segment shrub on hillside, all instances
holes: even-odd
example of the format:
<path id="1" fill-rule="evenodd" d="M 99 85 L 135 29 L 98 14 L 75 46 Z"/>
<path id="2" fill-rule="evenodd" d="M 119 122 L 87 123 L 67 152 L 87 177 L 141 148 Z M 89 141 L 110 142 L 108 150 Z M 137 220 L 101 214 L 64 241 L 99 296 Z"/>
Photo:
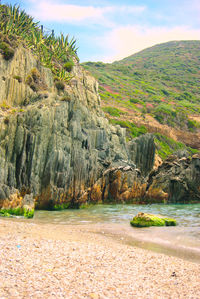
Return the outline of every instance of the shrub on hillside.
<path id="1" fill-rule="evenodd" d="M 63 91 L 65 87 L 65 85 L 63 81 L 57 81 L 56 80 L 55 85 L 58 90 L 62 90 Z"/>
<path id="2" fill-rule="evenodd" d="M 113 107 L 105 107 L 104 106 L 103 111 L 110 114 L 111 116 L 120 117 L 120 114 L 124 113 L 123 112 L 117 108 Z"/>
<path id="3" fill-rule="evenodd" d="M 4 42 L 0 42 L 0 51 L 2 54 L 5 60 L 11 60 L 9 59 L 13 58 L 14 54 L 14 49 L 9 46 L 10 45 Z"/>
<path id="4" fill-rule="evenodd" d="M 118 120 L 111 119 L 110 122 L 115 125 L 120 125 L 122 128 L 126 128 L 127 130 L 127 132 L 129 136 L 130 137 L 134 138 L 147 133 L 147 129 L 144 125 L 140 126 L 137 126 L 133 123 L 128 121 Z"/>
<path id="5" fill-rule="evenodd" d="M 67 61 L 64 65 L 64 69 L 68 72 L 71 72 L 73 68 L 74 64 L 73 60 L 71 60 Z"/>

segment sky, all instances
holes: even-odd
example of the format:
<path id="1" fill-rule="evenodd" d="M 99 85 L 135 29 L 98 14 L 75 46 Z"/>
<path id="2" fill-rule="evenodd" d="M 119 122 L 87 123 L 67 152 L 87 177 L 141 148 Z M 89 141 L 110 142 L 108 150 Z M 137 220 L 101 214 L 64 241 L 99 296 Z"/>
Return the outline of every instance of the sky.
<path id="1" fill-rule="evenodd" d="M 100 0 L 44 0 L 1 0 L 1 4 L 17 4 L 29 14 L 33 16 L 36 21 L 38 21 L 48 29 L 54 29 L 56 35 L 61 33 L 68 34 L 77 40 L 78 54 L 81 62 L 90 61 L 96 61 L 111 62 L 122 59 L 144 49 L 160 43 L 175 40 L 200 40 L 200 0 Z"/>

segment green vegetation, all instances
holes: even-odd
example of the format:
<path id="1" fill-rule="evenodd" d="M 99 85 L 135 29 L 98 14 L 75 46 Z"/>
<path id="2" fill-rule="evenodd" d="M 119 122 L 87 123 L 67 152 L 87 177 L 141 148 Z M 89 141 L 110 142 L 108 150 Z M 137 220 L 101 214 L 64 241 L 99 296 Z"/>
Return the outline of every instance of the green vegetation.
<path id="1" fill-rule="evenodd" d="M 80 205 L 79 208 L 80 209 L 86 209 L 90 208 L 95 204 L 93 204 L 84 203 Z"/>
<path id="2" fill-rule="evenodd" d="M 64 203 L 62 204 L 58 204 L 54 205 L 52 210 L 58 211 L 61 210 L 68 209 L 70 205 L 70 203 Z"/>
<path id="3" fill-rule="evenodd" d="M 64 69 L 68 72 L 71 72 L 74 65 L 74 64 L 73 60 L 71 60 L 67 61 L 64 65 Z"/>
<path id="4" fill-rule="evenodd" d="M 68 209 L 72 208 L 71 209 L 75 208 L 71 205 L 71 203 L 65 203 L 61 204 L 57 204 L 53 206 L 50 210 L 58 211 Z M 88 208 L 92 206 L 92 204 L 85 203 L 75 207 L 76 208 L 83 209 L 84 209 Z"/>
<path id="5" fill-rule="evenodd" d="M 154 117 L 162 124 L 166 124 L 169 126 L 181 129 L 185 129 L 192 132 L 195 132 L 197 128 L 200 128 L 200 123 L 197 122 L 189 119 L 187 113 L 187 111 L 183 108 L 177 107 L 174 109 L 172 105 L 166 104 L 159 104 L 154 111 Z"/>
<path id="6" fill-rule="evenodd" d="M 127 121 L 120 120 L 110 119 L 110 123 L 114 125 L 120 125 L 122 127 L 127 129 L 128 137 L 130 137 L 134 138 L 146 133 L 147 133 L 147 130 L 145 126 L 136 126 L 134 123 Z"/>
<path id="7" fill-rule="evenodd" d="M 130 220 L 130 224 L 135 227 L 142 227 L 159 226 L 176 226 L 176 220 L 174 219 L 158 215 L 149 214 L 145 213 L 137 213 L 139 214 L 135 216 L 131 222 Z"/>
<path id="8" fill-rule="evenodd" d="M 31 71 L 31 73 L 27 76 L 26 80 L 26 84 L 28 84 L 32 90 L 36 92 L 40 90 L 44 90 L 46 89 L 46 85 L 43 81 L 40 75 L 40 73 L 37 68 L 33 68 Z"/>
<path id="9" fill-rule="evenodd" d="M 65 86 L 64 82 L 59 80 L 57 81 L 56 79 L 55 84 L 56 88 L 59 90 L 64 90 Z"/>
<path id="10" fill-rule="evenodd" d="M 13 48 L 9 46 L 9 44 L 3 41 L 0 41 L 0 53 L 2 53 L 5 60 L 7 60 L 11 59 L 14 55 L 14 50 Z"/>
<path id="11" fill-rule="evenodd" d="M 196 149 L 194 149 L 185 145 L 184 143 L 178 142 L 170 138 L 159 133 L 157 133 L 153 136 L 155 136 L 154 140 L 156 145 L 157 151 L 159 155 L 162 159 L 166 159 L 168 155 L 176 154 L 176 152 L 183 151 L 186 153 L 186 152 L 190 155 L 192 155 L 200 152 Z"/>
<path id="12" fill-rule="evenodd" d="M 30 49 L 37 55 L 43 65 L 51 69 L 55 76 L 56 76 L 61 80 L 67 82 L 73 77 L 70 75 L 73 65 L 73 59 L 78 59 L 77 54 L 76 40 L 73 37 L 70 41 L 69 35 L 65 36 L 62 33 L 59 37 L 55 37 L 53 33 L 50 35 L 43 34 L 42 30 L 37 22 L 34 22 L 33 18 L 26 14 L 24 10 L 20 10 L 19 6 L 5 5 L 0 5 L 0 17 L 1 21 L 0 26 L 0 52 L 6 60 L 12 59 L 16 48 L 21 44 Z"/>
<path id="13" fill-rule="evenodd" d="M 120 117 L 121 114 L 123 114 L 123 112 L 117 108 L 113 107 L 104 107 L 103 110 L 104 112 L 108 113 L 112 116 L 116 117 Z"/>
<path id="14" fill-rule="evenodd" d="M 33 218 L 34 214 L 34 209 L 18 208 L 11 208 L 13 209 L 9 208 L 11 209 L 0 209 L 0 216 L 6 217 L 17 216 L 24 216 L 26 218 Z"/>
<path id="15" fill-rule="evenodd" d="M 22 81 L 22 77 L 17 75 L 13 76 L 14 80 L 15 78 L 20 84 Z"/>
<path id="16" fill-rule="evenodd" d="M 167 156 L 172 154 L 178 151 L 183 150 L 187 151 L 190 153 L 192 153 L 192 149 L 189 148 L 184 145 L 183 143 L 175 141 L 171 138 L 165 136 L 158 133 L 154 135 L 156 136 L 155 137 L 154 140 L 156 145 L 159 156 L 163 159 L 165 159 Z"/>
<path id="17" fill-rule="evenodd" d="M 81 64 L 99 80 L 100 86 L 100 94 L 103 101 L 107 106 L 111 102 L 113 107 L 122 108 L 128 108 L 129 114 L 139 112 L 143 115 L 149 114 L 162 124 L 192 132 L 198 131 L 200 124 L 189 119 L 190 114 L 200 114 L 200 90 L 199 88 L 200 74 L 199 70 L 200 60 L 199 50 L 200 46 L 200 41 L 175 41 L 158 45 L 144 50 L 138 53 L 119 61 L 110 64 L 97 62 L 88 62 Z"/>
<path id="18" fill-rule="evenodd" d="M 34 209 L 28 210 L 29 209 L 24 209 L 24 217 L 27 218 L 33 218 L 34 214 Z"/>

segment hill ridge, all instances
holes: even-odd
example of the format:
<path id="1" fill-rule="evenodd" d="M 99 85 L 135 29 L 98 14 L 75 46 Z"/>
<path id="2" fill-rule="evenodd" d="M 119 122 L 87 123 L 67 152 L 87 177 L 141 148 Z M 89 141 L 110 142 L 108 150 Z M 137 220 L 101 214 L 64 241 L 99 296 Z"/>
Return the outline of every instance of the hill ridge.
<path id="1" fill-rule="evenodd" d="M 102 107 L 109 119 L 113 119 L 120 121 L 133 118 L 131 119 L 135 122 L 137 118 L 137 125 L 146 125 L 148 132 L 150 127 L 156 126 L 161 129 L 158 131 L 162 134 L 162 127 L 168 127 L 168 136 L 173 129 L 173 134 L 172 139 L 185 142 L 180 133 L 174 134 L 176 130 L 186 132 L 192 137 L 187 138 L 186 144 L 196 148 L 200 148 L 198 143 L 193 140 L 199 138 L 200 126 L 199 118 L 200 110 L 200 91 L 199 87 L 200 79 L 200 41 L 196 40 L 186 41 L 182 41 L 172 41 L 156 45 L 129 56 L 119 61 L 114 62 L 110 64 L 106 64 L 99 62 L 87 62 L 82 64 L 85 68 L 93 74 L 100 83 L 100 93 L 102 100 Z M 150 126 L 153 118 L 154 125 Z"/>

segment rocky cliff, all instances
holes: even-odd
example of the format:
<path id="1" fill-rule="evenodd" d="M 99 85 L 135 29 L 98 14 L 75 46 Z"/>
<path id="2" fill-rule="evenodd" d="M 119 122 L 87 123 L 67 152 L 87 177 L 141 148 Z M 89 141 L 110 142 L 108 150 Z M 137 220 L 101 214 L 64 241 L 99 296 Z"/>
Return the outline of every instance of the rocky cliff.
<path id="1" fill-rule="evenodd" d="M 39 61 L 32 54 L 30 50 L 18 47 L 12 60 L 6 61 L 1 57 L 0 62 L 0 159 L 0 204 L 3 209 L 25 206 L 52 209 L 59 206 L 77 206 L 83 203 L 109 201 L 130 201 L 144 192 L 145 176 L 153 168 L 155 147 L 152 136 L 148 134 L 127 144 L 125 138 L 125 129 L 109 125 L 100 108 L 100 98 L 98 94 L 98 83 L 76 63 L 73 69 L 73 79 L 63 87 L 55 84 L 53 76 L 50 70 L 41 66 Z M 135 183 L 138 188 L 133 188 Z"/>
<path id="2" fill-rule="evenodd" d="M 196 182 L 196 192 L 200 186 L 199 179 L 199 158 L 179 161 L 179 165 L 164 164 L 152 172 L 154 162 L 155 146 L 152 134 L 146 134 L 127 143 L 125 130 L 119 126 L 111 126 L 100 109 L 100 98 L 98 92 L 98 82 L 85 71 L 76 62 L 72 72 L 73 78 L 68 84 L 57 84 L 50 70 L 42 66 L 37 58 L 28 50 L 22 47 L 18 47 L 13 58 L 7 61 L 0 57 L 0 194 L 0 208 L 4 211 L 21 209 L 20 211 L 30 211 L 35 208 L 44 209 L 53 209 L 71 207 L 77 207 L 84 204 L 102 202 L 154 202 L 181 201 L 191 194 L 188 190 L 192 188 L 192 182 Z M 177 176 L 178 170 L 181 175 L 181 182 L 189 181 L 190 183 L 181 183 Z"/>

